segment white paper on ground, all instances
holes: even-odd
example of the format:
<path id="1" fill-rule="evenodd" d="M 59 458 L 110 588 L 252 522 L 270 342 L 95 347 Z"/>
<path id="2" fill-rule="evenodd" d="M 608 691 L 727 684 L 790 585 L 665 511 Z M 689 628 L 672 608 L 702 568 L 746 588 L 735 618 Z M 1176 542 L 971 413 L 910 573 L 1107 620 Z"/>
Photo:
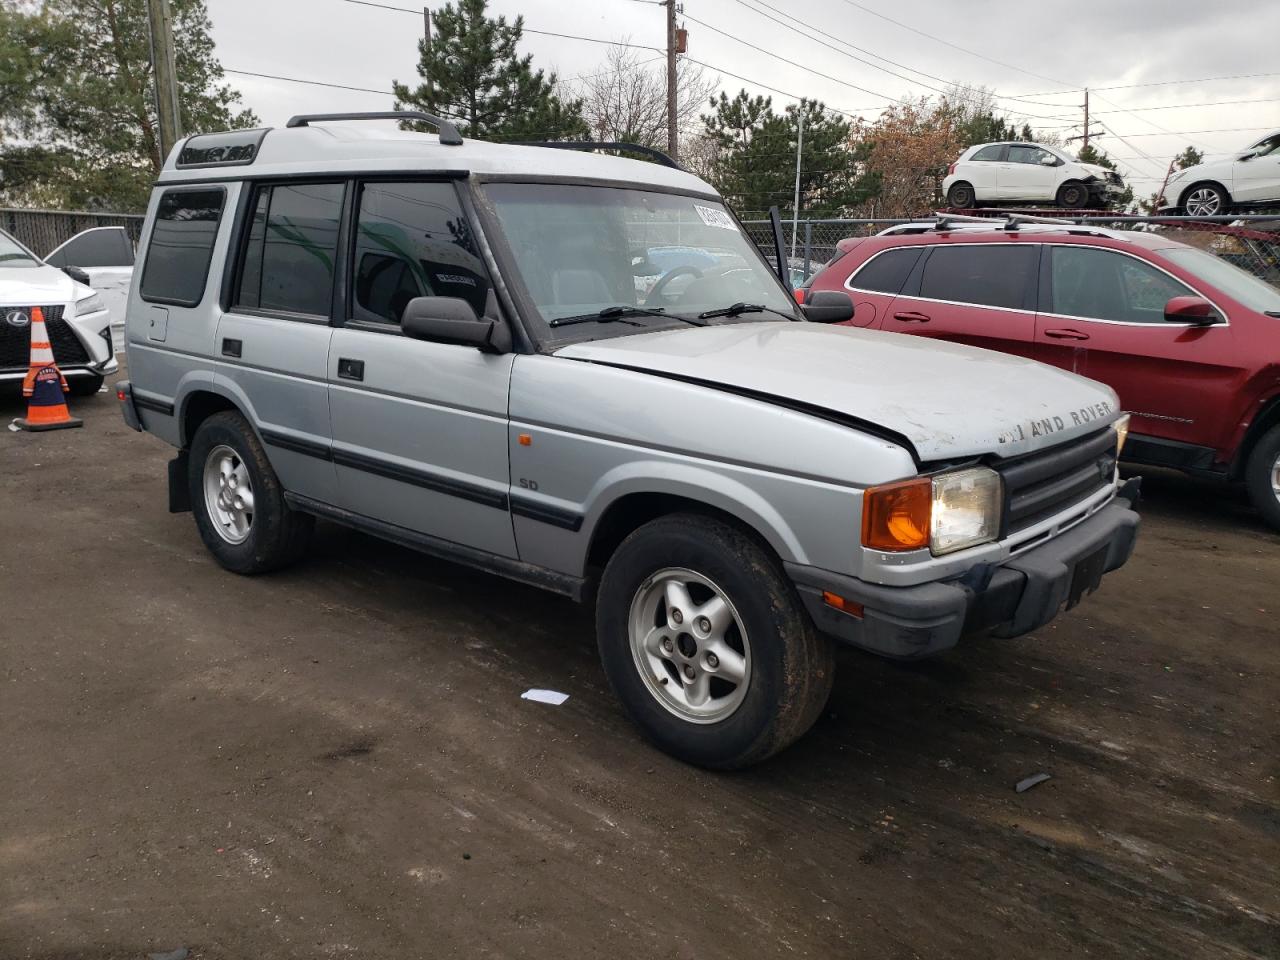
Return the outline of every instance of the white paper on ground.
<path id="1" fill-rule="evenodd" d="M 569 695 L 561 692 L 550 690 L 533 688 L 525 691 L 520 698 L 553 705 L 562 705 L 569 697 Z"/>

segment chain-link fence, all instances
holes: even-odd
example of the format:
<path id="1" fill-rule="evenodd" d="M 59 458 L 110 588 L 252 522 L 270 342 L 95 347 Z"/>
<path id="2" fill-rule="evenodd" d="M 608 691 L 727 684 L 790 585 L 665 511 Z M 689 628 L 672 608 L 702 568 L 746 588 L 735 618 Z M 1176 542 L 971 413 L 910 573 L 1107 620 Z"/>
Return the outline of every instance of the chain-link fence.
<path id="1" fill-rule="evenodd" d="M 982 216 L 998 220 L 1020 215 L 1034 222 L 1046 219 L 1061 220 L 1066 224 L 1094 225 L 1109 229 L 1158 233 L 1214 254 L 1273 284 L 1280 286 L 1280 216 L 1156 217 L 1113 214 L 1086 215 L 1065 211 L 1057 216 L 1052 210 L 1018 211 L 1000 210 L 964 211 L 966 217 Z M 897 225 L 932 222 L 939 214 L 930 213 L 914 218 L 842 219 L 836 220 L 800 220 L 794 228 L 791 220 L 782 221 L 782 233 L 794 283 L 798 283 L 835 255 L 838 240 L 848 237 L 870 236 Z M 744 227 L 770 263 L 776 262 L 774 242 L 770 221 L 744 221 Z"/>
<path id="2" fill-rule="evenodd" d="M 109 226 L 124 226 L 135 245 L 140 239 L 143 215 L 99 213 L 76 211 L 58 211 L 0 208 L 0 228 L 43 258 L 71 237 L 90 228 Z"/>

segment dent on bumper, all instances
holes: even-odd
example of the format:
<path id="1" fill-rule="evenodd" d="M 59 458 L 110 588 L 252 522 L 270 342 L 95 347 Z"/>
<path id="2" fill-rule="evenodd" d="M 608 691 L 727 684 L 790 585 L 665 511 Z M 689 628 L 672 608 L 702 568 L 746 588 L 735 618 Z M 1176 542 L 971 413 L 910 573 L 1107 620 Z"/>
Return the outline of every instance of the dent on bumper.
<path id="1" fill-rule="evenodd" d="M 817 628 L 837 639 L 881 655 L 899 659 L 919 659 L 951 648 L 966 634 L 990 631 L 1001 637 L 1015 637 L 1049 623 L 1068 600 L 1076 564 L 1105 550 L 1102 573 L 1113 571 L 1130 559 L 1140 518 L 1131 508 L 1137 496 L 1136 483 L 1099 512 L 1059 536 L 998 566 L 979 565 L 958 579 L 909 587 L 886 587 L 801 564 L 784 564 Z M 826 590 L 863 606 L 861 618 L 838 610 L 823 601 Z"/>

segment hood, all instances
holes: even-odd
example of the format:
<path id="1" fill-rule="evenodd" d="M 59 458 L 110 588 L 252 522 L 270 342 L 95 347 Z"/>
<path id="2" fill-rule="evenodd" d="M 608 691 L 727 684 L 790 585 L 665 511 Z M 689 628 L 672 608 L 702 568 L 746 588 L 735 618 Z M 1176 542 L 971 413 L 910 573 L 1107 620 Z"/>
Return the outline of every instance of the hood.
<path id="1" fill-rule="evenodd" d="M 75 282 L 58 268 L 42 264 L 38 266 L 6 267 L 0 265 L 0 306 L 43 306 L 69 303 L 79 296 L 88 296 L 88 289 Z"/>
<path id="2" fill-rule="evenodd" d="M 803 322 L 779 322 L 712 326 L 623 336 L 568 346 L 556 352 L 558 357 L 631 368 L 776 397 L 874 424 L 909 440 L 921 461 L 956 459 L 994 453 L 1003 457 L 1020 455 L 1095 431 L 1119 415 L 1117 395 L 1106 386 L 1024 358 L 914 336 Z"/>
<path id="3" fill-rule="evenodd" d="M 1106 168 L 1096 164 L 1083 163 L 1076 164 L 1099 179 L 1106 179 L 1109 172 Z"/>

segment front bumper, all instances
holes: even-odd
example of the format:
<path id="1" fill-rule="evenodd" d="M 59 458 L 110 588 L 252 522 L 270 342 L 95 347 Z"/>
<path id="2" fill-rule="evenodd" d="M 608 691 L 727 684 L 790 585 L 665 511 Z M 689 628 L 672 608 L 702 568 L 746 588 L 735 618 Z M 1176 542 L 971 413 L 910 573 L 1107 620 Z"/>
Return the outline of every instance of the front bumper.
<path id="1" fill-rule="evenodd" d="M 1140 518 L 1132 508 L 1138 493 L 1137 482 L 1130 480 L 1112 502 L 1087 519 L 1050 540 L 999 565 L 979 564 L 957 579 L 908 587 L 887 587 L 813 567 L 789 563 L 785 565 L 817 629 L 851 645 L 894 659 L 919 659 L 953 647 L 963 635 L 990 631 L 1002 637 L 1013 637 L 1035 630 L 1052 620 L 1064 604 L 1069 608 L 1097 586 L 1102 575 L 1123 566 L 1132 553 Z M 862 607 L 861 617 L 832 607 L 823 597 L 828 592 Z"/>

